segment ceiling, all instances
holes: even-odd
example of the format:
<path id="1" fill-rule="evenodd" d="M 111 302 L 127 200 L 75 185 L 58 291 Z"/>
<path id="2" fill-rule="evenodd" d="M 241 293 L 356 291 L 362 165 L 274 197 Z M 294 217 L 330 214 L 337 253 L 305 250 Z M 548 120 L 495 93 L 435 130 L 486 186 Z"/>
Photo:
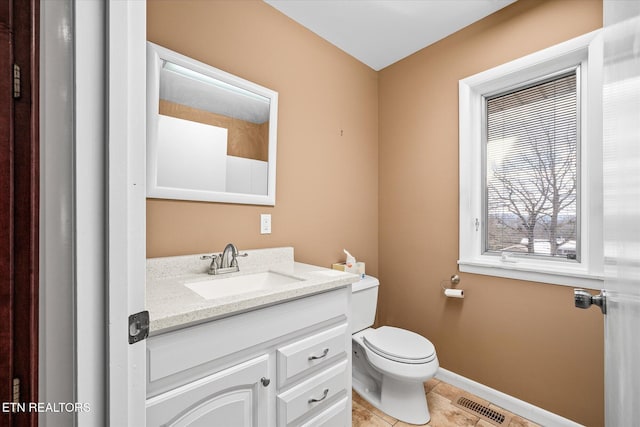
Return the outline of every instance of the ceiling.
<path id="1" fill-rule="evenodd" d="M 516 1 L 517 0 L 264 0 L 265 2 L 318 35 L 375 70 L 380 70 L 453 33 L 483 18 Z"/>

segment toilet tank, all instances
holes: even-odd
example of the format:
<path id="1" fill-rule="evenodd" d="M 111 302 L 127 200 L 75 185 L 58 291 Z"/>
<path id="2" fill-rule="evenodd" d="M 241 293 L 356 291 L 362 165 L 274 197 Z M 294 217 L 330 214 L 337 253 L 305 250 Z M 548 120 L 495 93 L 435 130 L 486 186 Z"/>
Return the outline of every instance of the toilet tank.
<path id="1" fill-rule="evenodd" d="M 377 278 L 370 276 L 366 276 L 361 281 L 352 284 L 352 334 L 367 328 L 374 324 L 377 305 L 378 288 L 379 282 Z"/>

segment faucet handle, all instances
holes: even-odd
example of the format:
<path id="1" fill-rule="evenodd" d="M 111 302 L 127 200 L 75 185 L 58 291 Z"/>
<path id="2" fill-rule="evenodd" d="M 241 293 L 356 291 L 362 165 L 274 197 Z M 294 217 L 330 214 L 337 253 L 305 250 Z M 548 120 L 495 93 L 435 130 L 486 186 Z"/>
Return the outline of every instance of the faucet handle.
<path id="1" fill-rule="evenodd" d="M 230 265 L 230 267 L 237 267 L 238 265 L 237 261 L 237 257 L 247 257 L 248 255 L 248 253 L 240 253 L 236 250 L 233 254 L 232 252 L 232 259 Z"/>
<path id="2" fill-rule="evenodd" d="M 215 265 L 219 266 L 219 264 L 221 260 L 221 255 L 219 254 L 214 254 L 210 255 L 204 255 L 199 258 L 202 260 L 212 260 L 212 266 Z"/>
<path id="3" fill-rule="evenodd" d="M 208 273 L 211 274 L 216 274 L 217 271 L 220 266 L 221 259 L 221 255 L 217 254 L 214 254 L 210 255 L 204 255 L 199 258 L 202 260 L 206 260 L 211 259 L 211 264 L 210 264 Z"/>

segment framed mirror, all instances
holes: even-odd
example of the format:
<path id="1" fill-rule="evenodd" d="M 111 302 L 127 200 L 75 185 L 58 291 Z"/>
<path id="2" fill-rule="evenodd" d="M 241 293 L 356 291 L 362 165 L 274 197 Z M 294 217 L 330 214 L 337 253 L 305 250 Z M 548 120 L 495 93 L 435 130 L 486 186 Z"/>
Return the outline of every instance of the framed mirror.
<path id="1" fill-rule="evenodd" d="M 147 197 L 156 198 L 267 205 L 275 205 L 278 94 L 274 91 L 152 43 L 148 41 L 147 54 Z"/>

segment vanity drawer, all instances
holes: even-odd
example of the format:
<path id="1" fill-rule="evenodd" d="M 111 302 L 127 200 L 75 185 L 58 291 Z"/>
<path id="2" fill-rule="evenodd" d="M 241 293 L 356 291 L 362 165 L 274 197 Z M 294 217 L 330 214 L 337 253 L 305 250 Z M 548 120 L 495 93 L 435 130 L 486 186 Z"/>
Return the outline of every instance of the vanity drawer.
<path id="1" fill-rule="evenodd" d="M 346 427 L 350 425 L 348 418 L 350 410 L 348 403 L 349 399 L 345 395 L 345 397 L 316 416 L 301 424 L 301 427 L 335 427 L 342 426 Z"/>
<path id="2" fill-rule="evenodd" d="M 346 356 L 346 338 L 347 324 L 343 323 L 330 329 L 318 333 L 277 349 L 278 379 L 278 387 L 284 387 L 291 379 L 309 369 L 322 364 L 338 356 Z"/>
<path id="3" fill-rule="evenodd" d="M 346 393 L 348 369 L 348 360 L 343 360 L 342 362 L 312 377 L 300 384 L 285 392 L 278 395 L 277 400 L 277 410 L 278 426 L 290 425 L 295 420 L 315 409 L 329 406 L 339 396 L 346 397 Z"/>

